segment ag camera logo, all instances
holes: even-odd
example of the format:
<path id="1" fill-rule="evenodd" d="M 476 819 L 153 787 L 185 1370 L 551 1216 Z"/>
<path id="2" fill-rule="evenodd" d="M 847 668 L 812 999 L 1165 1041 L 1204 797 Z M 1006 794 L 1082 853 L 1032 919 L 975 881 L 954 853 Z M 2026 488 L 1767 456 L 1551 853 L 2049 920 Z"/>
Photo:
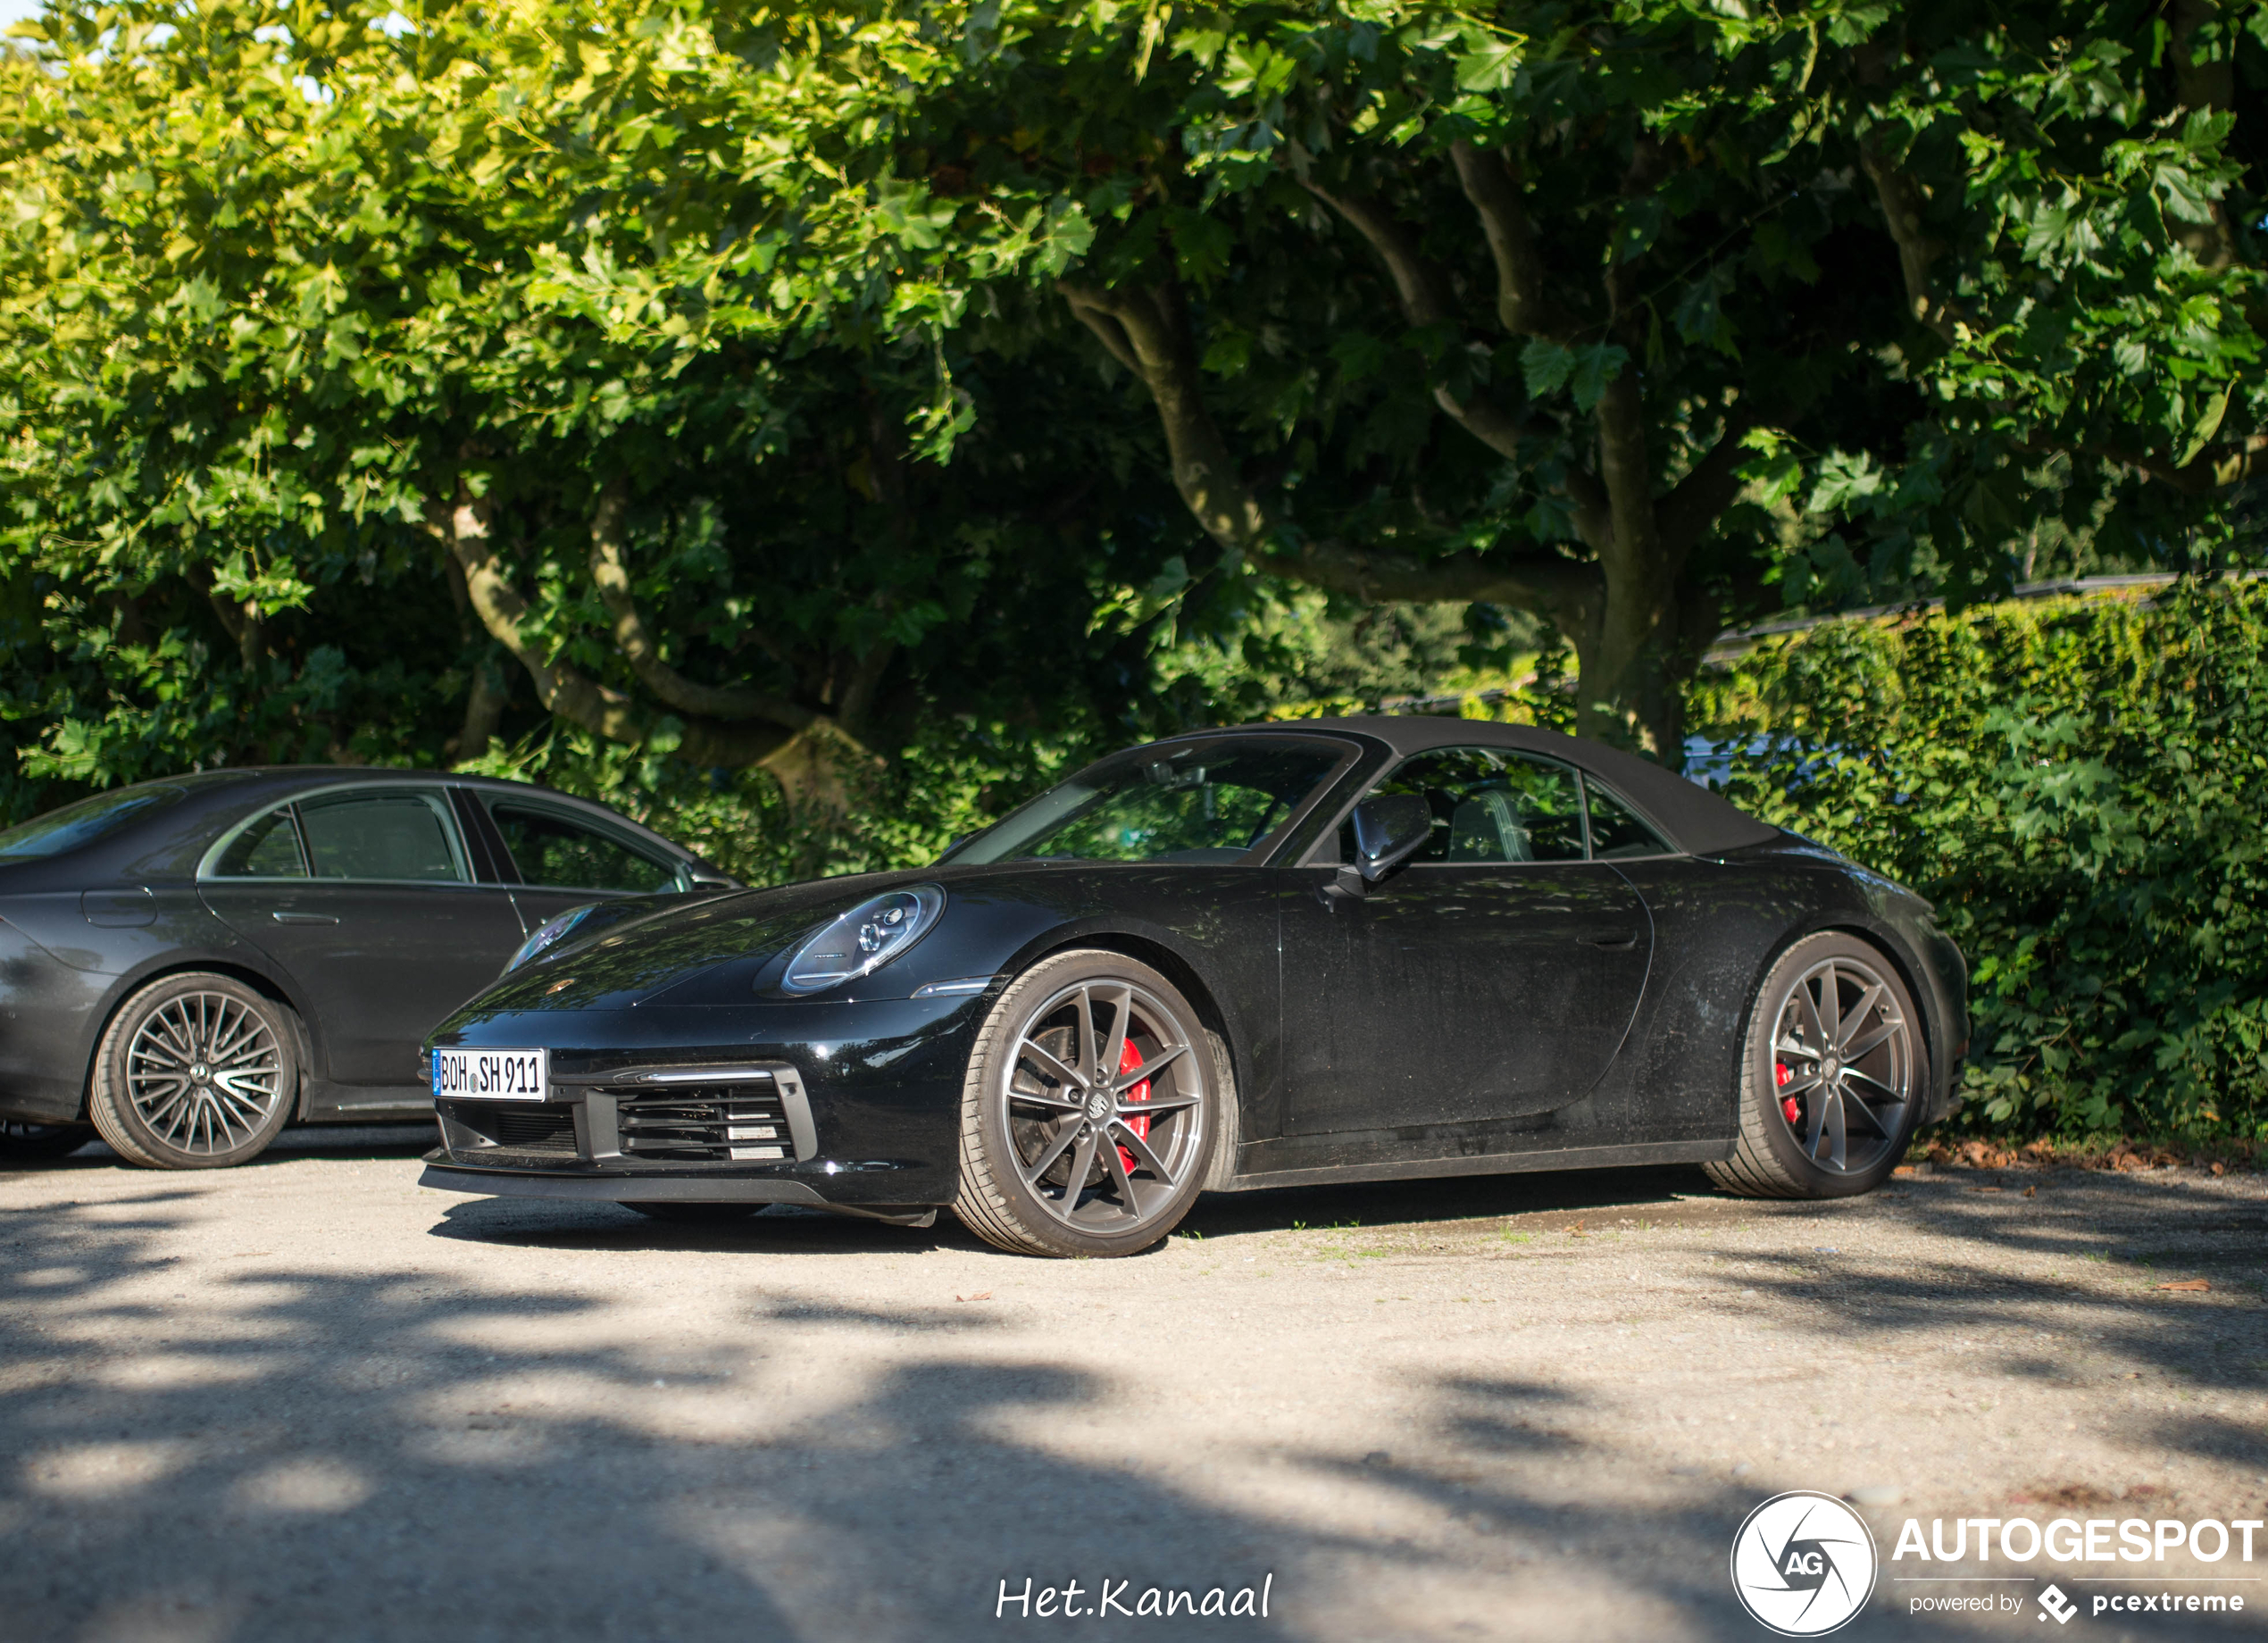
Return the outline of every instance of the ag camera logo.
<path id="1" fill-rule="evenodd" d="M 1777 1495 L 1756 1506 L 1741 1523 L 1735 1538 L 1730 1565 L 1734 1590 L 1755 1621 L 1783 1637 L 1819 1637 L 1842 1627 L 1861 1610 L 1875 1588 L 1879 1556 L 1870 1529 L 1842 1500 L 1816 1491 L 1798 1490 Z"/>

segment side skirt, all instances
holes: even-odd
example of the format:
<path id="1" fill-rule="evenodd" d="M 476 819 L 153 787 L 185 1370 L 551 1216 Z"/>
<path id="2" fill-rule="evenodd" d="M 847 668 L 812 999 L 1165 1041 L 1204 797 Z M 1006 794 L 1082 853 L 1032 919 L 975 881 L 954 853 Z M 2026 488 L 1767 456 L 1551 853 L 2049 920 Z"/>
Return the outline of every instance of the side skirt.
<path id="1" fill-rule="evenodd" d="M 1733 1138 L 1547 1149 L 1508 1153 L 1357 1163 L 1237 1175 L 1219 1189 L 1235 1191 L 1340 1182 L 1714 1162 L 1731 1157 L 1736 1144 Z"/>

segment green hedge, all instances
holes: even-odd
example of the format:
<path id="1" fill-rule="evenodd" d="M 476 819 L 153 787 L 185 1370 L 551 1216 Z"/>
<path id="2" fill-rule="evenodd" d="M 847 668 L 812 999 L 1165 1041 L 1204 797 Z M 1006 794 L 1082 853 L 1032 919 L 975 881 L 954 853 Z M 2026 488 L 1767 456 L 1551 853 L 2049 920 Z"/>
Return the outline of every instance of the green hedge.
<path id="1" fill-rule="evenodd" d="M 2168 589 L 2154 601 L 2105 598 L 1978 607 L 1955 616 L 1834 622 L 1758 648 L 1725 673 L 1705 675 L 1693 690 L 1693 722 L 1732 758 L 1730 796 L 1750 809 L 1906 882 L 1929 897 L 1970 960 L 1973 1032 L 1961 1128 L 2007 1136 L 2129 1133 L 2206 1141 L 2268 1138 L 2268 871 L 2262 863 L 2268 817 L 2268 588 L 2224 584 Z"/>

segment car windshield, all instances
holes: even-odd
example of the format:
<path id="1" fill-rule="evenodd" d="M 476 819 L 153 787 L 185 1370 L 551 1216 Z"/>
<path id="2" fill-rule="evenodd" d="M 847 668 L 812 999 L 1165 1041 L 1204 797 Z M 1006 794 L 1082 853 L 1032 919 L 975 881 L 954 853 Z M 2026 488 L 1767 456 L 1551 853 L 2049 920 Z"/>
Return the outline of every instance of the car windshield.
<path id="1" fill-rule="evenodd" d="M 965 863 L 1046 859 L 1118 862 L 1224 863 L 1238 861 L 1281 826 L 1352 753 L 1327 743 L 1282 737 L 1215 738 L 1179 746 L 1144 748 L 1091 768 L 1046 793 L 950 854 L 950 859 Z"/>
<path id="2" fill-rule="evenodd" d="M 140 816 L 179 800 L 182 789 L 171 787 L 132 788 L 89 797 L 0 832 L 0 861 L 48 857 L 63 854 L 111 833 Z"/>

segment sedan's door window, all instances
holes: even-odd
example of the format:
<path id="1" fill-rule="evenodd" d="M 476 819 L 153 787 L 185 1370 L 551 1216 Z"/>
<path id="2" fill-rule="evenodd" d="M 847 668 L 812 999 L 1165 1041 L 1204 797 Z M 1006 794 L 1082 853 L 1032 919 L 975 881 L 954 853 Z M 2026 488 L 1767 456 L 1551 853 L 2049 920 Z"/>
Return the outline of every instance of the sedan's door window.
<path id="1" fill-rule="evenodd" d="M 300 809 L 307 856 L 313 879 L 374 881 L 461 882 L 470 878 L 447 813 L 438 795 L 413 791 L 329 795 L 302 802 Z"/>
<path id="2" fill-rule="evenodd" d="M 622 893 L 649 893 L 672 889 L 679 882 L 678 865 L 633 846 L 618 835 L 595 828 L 560 810 L 509 800 L 489 802 L 489 813 L 524 882 L 529 886 Z"/>
<path id="3" fill-rule="evenodd" d="M 1424 797 L 1434 817 L 1431 838 L 1412 860 L 1420 863 L 1468 863 L 1580 861 L 1585 856 L 1581 805 L 1575 772 L 1567 767 L 1495 748 L 1451 747 L 1418 755 L 1405 761 L 1372 788 L 1372 795 L 1416 795 Z M 1351 822 L 1343 828 L 1342 860 L 1352 861 Z"/>

